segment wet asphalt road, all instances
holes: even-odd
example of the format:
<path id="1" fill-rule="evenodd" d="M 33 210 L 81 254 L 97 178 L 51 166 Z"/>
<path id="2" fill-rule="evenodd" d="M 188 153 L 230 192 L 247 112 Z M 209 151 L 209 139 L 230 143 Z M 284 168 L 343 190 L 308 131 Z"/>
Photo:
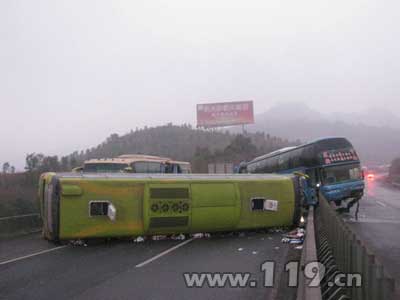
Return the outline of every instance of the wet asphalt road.
<path id="1" fill-rule="evenodd" d="M 88 247 L 67 245 L 57 248 L 52 244 L 42 240 L 38 234 L 22 237 L 7 241 L 0 241 L 0 299 L 203 299 L 276 299 L 280 276 L 278 271 L 286 261 L 289 247 L 294 247 L 281 243 L 281 233 L 248 233 L 244 235 L 217 235 L 207 239 L 195 239 L 187 242 L 171 240 L 151 241 L 136 243 L 125 241 L 115 241 L 107 244 L 100 242 L 89 244 Z M 250 272 L 258 284 L 258 288 L 208 288 L 186 288 L 183 276 L 183 272 Z M 278 264 L 275 288 L 262 288 L 263 276 L 260 267 L 265 260 L 275 260 Z M 171 248 L 170 252 L 140 267 L 138 265 Z M 17 257 L 21 260 L 11 261 Z M 176 249 L 171 247 L 181 245 Z"/>
<path id="2" fill-rule="evenodd" d="M 357 222 L 353 219 L 348 220 L 348 224 L 352 227 L 365 242 L 368 247 L 375 253 L 390 275 L 396 279 L 398 285 L 400 281 L 400 188 L 396 188 L 384 183 L 379 180 L 370 180 L 366 181 L 367 186 L 365 195 L 360 203 L 359 219 Z"/>

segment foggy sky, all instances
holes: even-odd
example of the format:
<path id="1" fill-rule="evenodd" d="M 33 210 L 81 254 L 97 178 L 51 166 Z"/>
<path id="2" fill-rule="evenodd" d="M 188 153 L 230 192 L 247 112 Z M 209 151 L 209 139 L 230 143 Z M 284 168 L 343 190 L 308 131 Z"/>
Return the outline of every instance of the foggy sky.
<path id="1" fill-rule="evenodd" d="M 23 169 L 25 153 L 32 152 L 62 155 L 97 145 L 113 132 L 123 134 L 137 127 L 174 123 L 195 123 L 195 103 L 254 99 L 256 113 L 260 113 L 277 103 L 288 101 L 301 101 L 322 112 L 356 112 L 377 107 L 384 108 L 399 115 L 400 109 L 399 43 L 400 23 L 398 16 L 400 5 L 398 1 L 236 1 L 105 1 L 34 1 L 0 0 L 0 7 L 0 146 L 0 164 L 8 160 L 19 169 Z"/>

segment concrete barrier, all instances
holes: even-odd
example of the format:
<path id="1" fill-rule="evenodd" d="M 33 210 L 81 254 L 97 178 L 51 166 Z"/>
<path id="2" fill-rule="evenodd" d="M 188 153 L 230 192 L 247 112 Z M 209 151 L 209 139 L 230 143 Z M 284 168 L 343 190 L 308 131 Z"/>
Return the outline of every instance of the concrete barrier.
<path id="1" fill-rule="evenodd" d="M 307 278 L 304 274 L 304 269 L 307 264 L 313 262 L 317 262 L 317 254 L 315 233 L 314 216 L 314 207 L 311 206 L 308 213 L 306 229 L 306 233 L 300 264 L 299 283 L 297 293 L 297 300 L 322 300 L 321 289 L 318 287 L 311 287 L 310 284 L 313 279 Z"/>
<path id="2" fill-rule="evenodd" d="M 41 230 L 42 222 L 39 214 L 29 214 L 13 216 L 4 217 L 0 217 L 0 238 L 9 237 L 33 232 L 37 232 Z"/>

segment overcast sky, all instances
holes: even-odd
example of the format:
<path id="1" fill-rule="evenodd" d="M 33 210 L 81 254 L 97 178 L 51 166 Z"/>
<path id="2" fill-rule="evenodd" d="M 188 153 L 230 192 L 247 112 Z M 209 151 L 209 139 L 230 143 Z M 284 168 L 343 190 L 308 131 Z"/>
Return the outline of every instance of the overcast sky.
<path id="1" fill-rule="evenodd" d="M 132 128 L 168 123 L 195 122 L 195 103 L 254 99 L 256 113 L 263 112 L 276 103 L 287 101 L 303 101 L 319 111 L 358 111 L 377 106 L 386 107 L 393 112 L 400 113 L 399 38 L 400 34 L 399 1 L 297 1 L 187 1 L 111 1 L 60 1 L 0 0 L 0 162 L 9 161 L 19 169 L 23 168 L 25 153 L 40 152 L 59 155 L 97 145 L 113 132 L 124 134 Z"/>

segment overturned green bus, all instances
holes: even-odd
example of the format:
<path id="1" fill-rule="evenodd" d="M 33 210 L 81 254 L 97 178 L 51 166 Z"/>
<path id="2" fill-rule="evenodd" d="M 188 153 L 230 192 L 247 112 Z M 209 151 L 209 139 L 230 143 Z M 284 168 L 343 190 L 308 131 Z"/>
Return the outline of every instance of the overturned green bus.
<path id="1" fill-rule="evenodd" d="M 46 173 L 41 176 L 39 184 L 39 196 L 43 225 L 43 234 L 46 239 L 56 241 L 74 239 L 126 237 L 148 235 L 227 231 L 292 225 L 298 221 L 302 204 L 302 193 L 298 177 L 291 175 L 255 175 L 251 174 L 215 175 L 119 174 L 86 174 L 70 173 L 66 174 Z"/>

